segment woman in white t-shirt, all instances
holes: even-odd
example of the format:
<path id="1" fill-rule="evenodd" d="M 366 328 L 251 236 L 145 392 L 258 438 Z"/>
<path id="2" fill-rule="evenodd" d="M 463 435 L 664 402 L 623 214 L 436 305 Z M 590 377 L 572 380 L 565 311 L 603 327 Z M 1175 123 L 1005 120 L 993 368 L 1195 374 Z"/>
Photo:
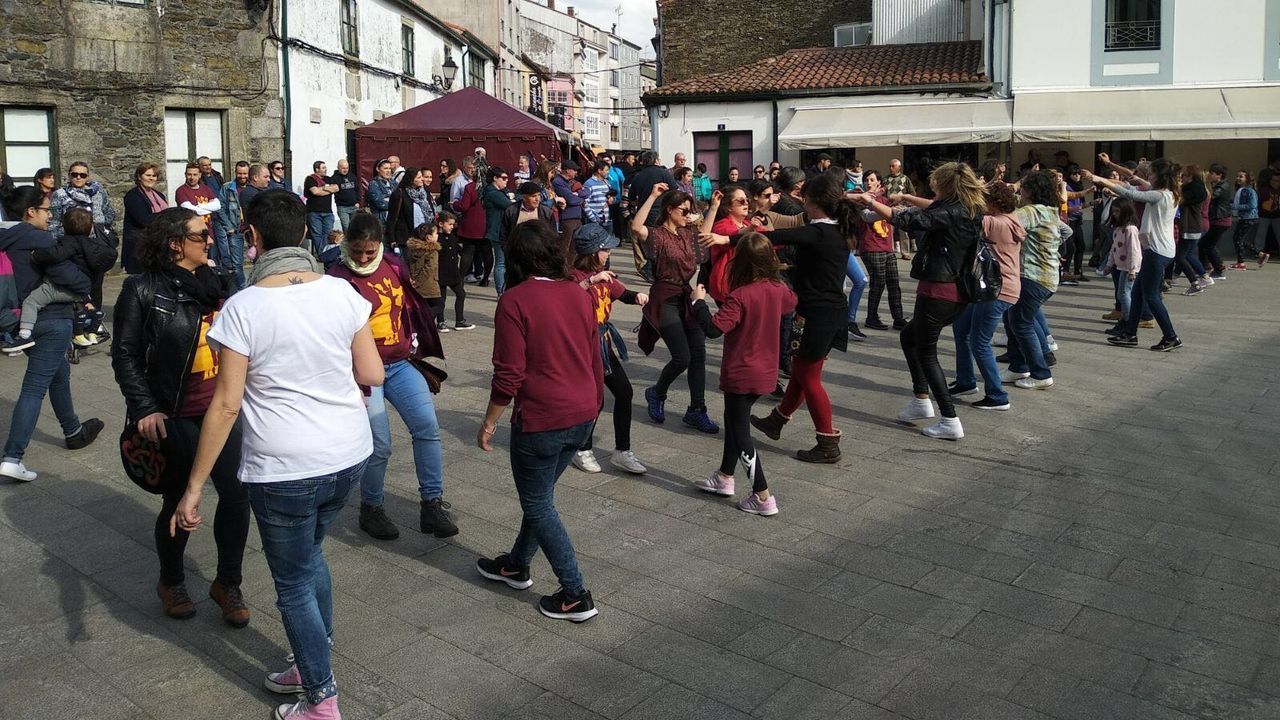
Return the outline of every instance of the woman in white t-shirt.
<path id="1" fill-rule="evenodd" d="M 237 416 L 243 415 L 243 436 L 239 477 L 246 487 L 278 595 L 277 603 L 296 663 L 284 672 L 268 674 L 264 685 L 273 692 L 304 695 L 300 703 L 280 705 L 274 713 L 279 720 L 315 720 L 338 717 L 337 692 L 328 654 L 333 631 L 330 575 L 321 545 L 326 531 L 341 510 L 352 487 L 358 483 L 374 447 L 360 385 L 381 386 L 385 375 L 368 322 L 371 306 L 344 282 L 327 276 L 305 247 L 305 208 L 286 190 L 269 190 L 256 197 L 245 213 L 258 255 L 248 287 L 228 300 L 207 334 L 211 346 L 220 350 L 219 373 L 186 491 L 171 521 L 171 530 L 194 531 L 201 521 L 198 508 L 205 482 Z"/>

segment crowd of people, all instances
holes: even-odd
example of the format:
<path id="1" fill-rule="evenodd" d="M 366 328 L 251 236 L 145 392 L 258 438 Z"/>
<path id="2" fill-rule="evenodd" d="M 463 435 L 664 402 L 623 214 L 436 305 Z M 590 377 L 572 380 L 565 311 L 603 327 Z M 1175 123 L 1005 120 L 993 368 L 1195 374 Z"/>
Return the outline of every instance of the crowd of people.
<path id="1" fill-rule="evenodd" d="M 823 153 L 808 170 L 773 162 L 713 184 L 705 165 L 690 167 L 681 152 L 667 168 L 653 152 L 579 162 L 521 157 L 515 170 L 491 165 L 481 149 L 435 168 L 402 167 L 396 156 L 378 160 L 363 190 L 347 161 L 317 162 L 296 195 L 280 162 L 237 165 L 226 181 L 206 157 L 190 162 L 171 199 L 158 190 L 160 166 L 144 162 L 124 198 L 123 238 L 116 238 L 116 206 L 82 161 L 71 164 L 64 188 L 42 170 L 34 187 L 0 182 L 4 222 L 0 224 L 4 351 L 29 358 L 0 465 L 0 475 L 22 483 L 37 479 L 23 461 L 46 393 L 72 451 L 92 445 L 105 423 L 77 417 L 72 400 L 69 348 L 111 340 L 111 364 L 127 410 L 121 457 L 130 479 L 162 498 L 154 526 L 160 606 L 174 620 L 196 615 L 182 560 L 189 535 L 200 526 L 204 486 L 211 479 L 217 495 L 212 525 L 219 560 L 209 595 L 232 628 L 251 622 L 240 582 L 250 517 L 256 520 L 292 654 L 289 668 L 265 676 L 267 689 L 302 699 L 277 708 L 279 718 L 337 718 L 337 688 L 329 656 L 334 634 L 331 585 L 322 543 L 354 488 L 359 487 L 359 528 L 375 540 L 392 541 L 401 533 L 383 507 L 392 440 L 387 407 L 395 408 L 409 432 L 417 482 L 420 532 L 447 539 L 461 531 L 445 493 L 445 458 L 434 397 L 447 379 L 441 333 L 475 329 L 465 314 L 468 284 L 495 289 L 491 396 L 476 433 L 477 447 L 491 452 L 500 419 L 511 405 L 510 466 L 523 520 L 509 552 L 477 560 L 478 575 L 521 591 L 533 586 L 529 563 L 540 548 L 560 587 L 537 602 L 544 616 L 581 623 L 599 614 L 555 504 L 555 485 L 570 465 L 585 473 L 603 472 L 593 441 L 609 390 L 613 433 L 609 464 L 630 475 L 649 472 L 632 443 L 633 389 L 626 336 L 611 320 L 614 303 L 635 304 L 643 313 L 635 344 L 647 355 L 663 344 L 669 358 L 643 396 L 649 421 L 662 425 L 676 380 L 689 392 L 681 423 L 697 432 L 724 435 L 720 465 L 690 486 L 719 497 L 736 497 L 739 469 L 747 487 L 736 508 L 761 517 L 780 514 L 752 429 L 779 442 L 801 404 L 807 408 L 816 443 L 793 454 L 802 463 L 837 463 L 842 439 L 823 378 L 830 355 L 875 332 L 897 331 L 911 388 L 898 418 L 930 438 L 963 439 L 960 409 L 1009 410 L 1009 389 L 1052 388 L 1058 349 L 1043 309 L 1062 288 L 1109 276 L 1115 291 L 1107 342 L 1133 348 L 1143 327 L 1161 329 L 1152 350 L 1167 352 L 1183 346 L 1163 297 L 1185 276 L 1185 295 L 1197 295 L 1253 261 L 1264 267 L 1273 233 L 1280 241 L 1280 160 L 1253 178 L 1215 163 L 1206 170 L 1164 159 L 1117 162 L 1100 153 L 1096 173 L 1069 162 L 1043 167 L 1035 156 L 1014 174 L 1002 163 L 938 163 L 912 181 L 894 159 L 884 174 L 855 161 L 844 169 Z M 719 375 L 723 414 L 718 423 L 707 402 L 707 342 L 723 341 Z M 128 276 L 113 305 L 112 339 L 104 321 L 103 277 L 119 257 Z M 643 287 L 627 288 L 610 259 L 628 238 Z M 942 367 L 937 346 L 949 325 L 956 345 L 954 372 Z M 909 314 L 903 302 L 899 262 L 917 282 Z M 1237 262 L 1226 265 L 1217 246 L 1230 234 Z M 1093 209 L 1093 238 L 1085 237 L 1083 216 Z M 890 325 L 881 320 L 880 301 L 887 289 Z M 444 321 L 449 291 L 454 293 L 454 322 Z M 766 413 L 752 410 L 766 394 L 775 401 Z"/>

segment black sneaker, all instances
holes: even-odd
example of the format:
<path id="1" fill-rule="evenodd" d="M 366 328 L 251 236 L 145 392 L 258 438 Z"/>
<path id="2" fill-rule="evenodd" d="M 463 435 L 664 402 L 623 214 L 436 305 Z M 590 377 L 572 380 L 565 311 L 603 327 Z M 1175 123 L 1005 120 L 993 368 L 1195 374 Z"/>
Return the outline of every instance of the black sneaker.
<path id="1" fill-rule="evenodd" d="M 539 609 L 542 614 L 550 618 L 567 620 L 577 623 L 584 622 L 596 616 L 599 612 L 594 605 L 590 592 L 584 590 L 579 596 L 571 596 L 562 588 L 554 594 L 543 596 L 539 602 Z"/>
<path id="2" fill-rule="evenodd" d="M 362 531 L 376 539 L 383 540 L 392 540 L 398 538 L 400 533 L 397 527 L 387 516 L 382 506 L 374 506 L 361 503 L 360 510 L 359 526 Z"/>
<path id="3" fill-rule="evenodd" d="M 908 320 L 902 319 L 894 320 L 892 324 L 892 330 L 901 330 L 905 328 Z"/>
<path id="4" fill-rule="evenodd" d="M 977 390 L 976 386 L 959 386 L 958 383 L 954 382 L 948 386 L 948 394 L 954 397 L 961 397 L 976 394 Z"/>
<path id="5" fill-rule="evenodd" d="M 528 568 L 520 568 L 513 564 L 508 554 L 504 554 L 492 559 L 482 557 L 477 560 L 476 565 L 479 574 L 486 579 L 501 582 L 516 590 L 525 590 L 533 585 Z"/>
<path id="6" fill-rule="evenodd" d="M 1169 352 L 1181 347 L 1183 343 L 1178 337 L 1162 339 L 1158 344 L 1150 347 L 1150 351 Z"/>
<path id="7" fill-rule="evenodd" d="M 868 337 L 858 327 L 857 323 L 849 323 L 848 328 L 848 333 L 851 338 L 857 340 L 864 340 Z"/>
<path id="8" fill-rule="evenodd" d="M 1047 367 L 1052 367 L 1057 364 L 1056 355 L 1051 351 L 1044 354 L 1044 357 Z"/>
<path id="9" fill-rule="evenodd" d="M 885 324 L 877 318 L 878 319 L 868 319 L 864 322 L 864 326 L 867 328 L 881 331 L 889 329 L 889 326 Z"/>
<path id="10" fill-rule="evenodd" d="M 104 428 L 104 423 L 96 417 L 88 420 L 83 421 L 80 431 L 72 436 L 65 438 L 65 444 L 68 449 L 73 450 L 81 449 L 93 443 L 97 437 Z"/>
<path id="11" fill-rule="evenodd" d="M 446 538 L 458 534 L 459 530 L 447 510 L 451 508 L 450 504 L 441 498 L 420 501 L 420 530 L 425 534 L 432 534 L 438 538 Z"/>
<path id="12" fill-rule="evenodd" d="M 1007 400 L 1002 402 L 993 400 L 989 397 L 985 397 L 977 401 L 975 401 L 970 405 L 977 409 L 986 410 L 1006 411 L 1010 409 L 1010 404 Z"/>
<path id="13" fill-rule="evenodd" d="M 455 322 L 454 329 L 460 331 L 464 331 L 473 329 L 477 326 L 465 320 Z"/>
<path id="14" fill-rule="evenodd" d="M 1116 346 L 1125 347 L 1135 347 L 1138 345 L 1136 336 L 1126 335 L 1119 335 L 1106 338 L 1108 343 Z"/>
<path id="15" fill-rule="evenodd" d="M 1007 364 L 1011 362 L 1010 355 L 1008 352 L 1006 352 L 999 355 L 995 358 L 996 362 L 1004 364 Z"/>
<path id="16" fill-rule="evenodd" d="M 26 339 L 15 339 L 13 342 L 7 343 L 2 347 L 0 347 L 0 352 L 10 355 L 15 355 L 19 354 L 35 345 L 36 341 L 30 337 Z"/>
<path id="17" fill-rule="evenodd" d="M 437 331 L 440 333 L 447 333 L 451 331 L 448 325 L 443 321 L 437 321 Z"/>
<path id="18" fill-rule="evenodd" d="M 1125 328 L 1122 324 L 1116 323 L 1118 324 L 1104 331 L 1104 334 L 1109 337 L 1113 337 L 1126 334 Z"/>

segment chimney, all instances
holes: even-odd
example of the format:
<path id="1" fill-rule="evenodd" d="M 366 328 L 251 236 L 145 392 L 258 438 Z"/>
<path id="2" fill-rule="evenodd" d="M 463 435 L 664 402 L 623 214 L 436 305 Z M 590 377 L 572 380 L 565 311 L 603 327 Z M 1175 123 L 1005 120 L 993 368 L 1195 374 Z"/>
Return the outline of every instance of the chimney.
<path id="1" fill-rule="evenodd" d="M 566 9 L 566 14 L 570 17 L 575 17 L 575 8 L 572 6 L 568 6 Z"/>

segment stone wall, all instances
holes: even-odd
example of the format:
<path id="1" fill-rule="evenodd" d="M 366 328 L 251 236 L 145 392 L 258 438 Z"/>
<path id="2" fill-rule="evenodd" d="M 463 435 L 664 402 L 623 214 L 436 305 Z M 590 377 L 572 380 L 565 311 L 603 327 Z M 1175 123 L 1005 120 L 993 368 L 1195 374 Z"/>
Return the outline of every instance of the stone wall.
<path id="1" fill-rule="evenodd" d="M 737 3 L 731 9 L 732 23 L 725 23 L 724 13 L 730 8 L 721 0 L 661 0 L 658 4 L 662 30 L 663 82 L 669 84 L 705 74 L 730 70 L 795 48 L 828 47 L 834 45 L 834 27 L 839 24 L 871 21 L 871 0 L 830 0 L 818 3 Z"/>
<path id="2" fill-rule="evenodd" d="M 247 11 L 244 0 L 208 0 L 204 2 L 169 2 L 150 0 L 143 6 L 113 5 L 82 0 L 0 0 L 0 105 L 40 106 L 54 109 L 54 162 L 61 180 L 70 161 L 85 160 L 116 199 L 131 187 L 133 170 L 143 160 L 165 165 L 164 109 L 222 110 L 229 161 L 278 159 L 283 155 L 282 114 L 275 43 L 265 42 L 269 18 Z"/>

